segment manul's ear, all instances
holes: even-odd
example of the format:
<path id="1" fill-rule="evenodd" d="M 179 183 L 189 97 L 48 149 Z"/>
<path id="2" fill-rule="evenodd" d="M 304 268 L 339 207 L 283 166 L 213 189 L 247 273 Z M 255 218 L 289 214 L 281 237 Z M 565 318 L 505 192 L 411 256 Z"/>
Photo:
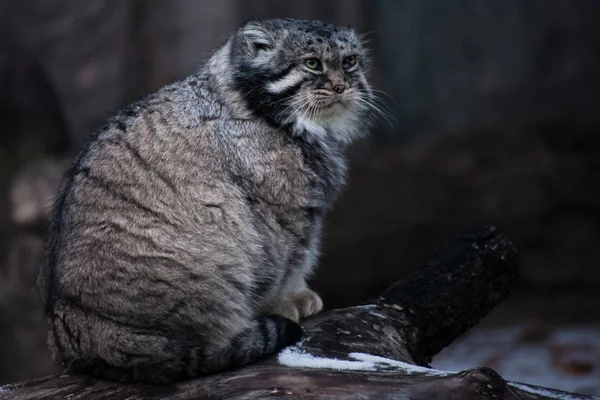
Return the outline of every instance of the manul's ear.
<path id="1" fill-rule="evenodd" d="M 272 30 L 271 32 L 265 24 L 260 21 L 249 21 L 241 30 L 242 42 L 249 55 L 254 57 L 258 55 L 262 52 L 272 51 L 275 45 L 275 40 Z"/>

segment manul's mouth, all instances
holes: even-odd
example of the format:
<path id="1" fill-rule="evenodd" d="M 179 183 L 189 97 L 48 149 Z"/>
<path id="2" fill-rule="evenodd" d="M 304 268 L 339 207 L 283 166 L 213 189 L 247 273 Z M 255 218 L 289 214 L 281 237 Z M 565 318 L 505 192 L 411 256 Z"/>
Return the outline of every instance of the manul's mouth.
<path id="1" fill-rule="evenodd" d="M 328 102 L 323 108 L 328 109 L 326 108 L 331 108 L 337 106 L 344 106 L 344 105 L 340 99 L 335 99 L 333 100 Z"/>
<path id="2" fill-rule="evenodd" d="M 352 102 L 352 98 L 347 96 L 336 96 L 328 100 L 326 107 L 329 108 L 339 106 L 346 108 L 349 107 Z"/>
<path id="3" fill-rule="evenodd" d="M 346 111 L 348 107 L 341 100 L 337 99 L 332 101 L 331 101 L 326 104 L 324 104 L 320 107 L 318 115 L 318 119 L 327 119 L 338 114 L 342 114 Z"/>

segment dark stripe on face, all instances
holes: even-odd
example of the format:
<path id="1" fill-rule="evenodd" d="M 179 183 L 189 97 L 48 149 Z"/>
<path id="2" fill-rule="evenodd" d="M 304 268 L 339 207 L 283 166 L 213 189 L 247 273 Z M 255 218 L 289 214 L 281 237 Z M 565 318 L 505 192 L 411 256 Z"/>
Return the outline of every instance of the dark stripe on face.
<path id="1" fill-rule="evenodd" d="M 321 74 L 316 77 L 316 87 L 320 88 L 327 84 L 328 80 L 329 82 L 329 77 L 325 74 Z"/>
<path id="2" fill-rule="evenodd" d="M 234 80 L 236 87 L 240 92 L 247 102 L 250 109 L 255 113 L 263 117 L 270 123 L 276 126 L 280 125 L 281 121 L 285 120 L 292 110 L 286 111 L 286 109 L 289 105 L 287 100 L 291 99 L 311 77 L 308 75 L 295 85 L 287 89 L 283 92 L 275 94 L 269 93 L 266 88 L 269 84 L 277 81 L 283 78 L 293 70 L 296 66 L 291 64 L 281 71 L 274 74 L 270 74 L 247 65 L 242 64 L 239 68 L 239 72 L 235 75 Z"/>
<path id="3" fill-rule="evenodd" d="M 363 82 L 359 80 L 355 83 L 359 92 L 363 92 L 366 91 L 367 87 L 362 83 Z"/>
<path id="4" fill-rule="evenodd" d="M 278 72 L 269 75 L 265 72 L 265 78 L 272 82 L 278 81 L 290 73 L 296 66 L 297 65 L 291 64 L 287 66 L 282 70 Z"/>

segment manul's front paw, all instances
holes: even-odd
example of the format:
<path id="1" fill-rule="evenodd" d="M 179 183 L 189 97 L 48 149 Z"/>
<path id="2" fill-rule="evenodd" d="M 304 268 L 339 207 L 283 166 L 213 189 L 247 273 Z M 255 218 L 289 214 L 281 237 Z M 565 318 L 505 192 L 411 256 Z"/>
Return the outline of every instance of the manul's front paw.
<path id="1" fill-rule="evenodd" d="M 293 321 L 298 322 L 300 318 L 305 318 L 315 314 L 321 311 L 323 307 L 323 303 L 319 295 L 315 292 L 309 289 L 307 289 L 302 291 L 292 294 L 277 307 L 274 311 L 274 313 L 280 315 Z"/>
<path id="2" fill-rule="evenodd" d="M 315 292 L 309 289 L 299 292 L 293 295 L 293 298 L 301 318 L 305 318 L 314 315 L 318 313 L 322 310 L 323 306 L 323 302 L 319 295 Z"/>

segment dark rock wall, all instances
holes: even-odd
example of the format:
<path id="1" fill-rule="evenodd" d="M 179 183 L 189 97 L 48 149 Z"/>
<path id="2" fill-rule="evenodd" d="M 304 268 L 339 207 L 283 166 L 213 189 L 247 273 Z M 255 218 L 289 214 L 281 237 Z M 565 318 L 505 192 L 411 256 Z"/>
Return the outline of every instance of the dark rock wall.
<path id="1" fill-rule="evenodd" d="M 394 111 L 406 133 L 412 135 L 427 132 L 462 132 L 466 130 L 521 126 L 541 123 L 586 122 L 598 124 L 600 119 L 597 109 L 600 99 L 600 41 L 600 7 L 595 0 L 568 1 L 562 0 L 490 0 L 483 2 L 475 0 L 444 1 L 440 0 L 418 1 L 409 0 L 389 1 L 377 1 L 377 13 L 381 71 L 385 78 L 381 86 L 395 99 Z"/>

